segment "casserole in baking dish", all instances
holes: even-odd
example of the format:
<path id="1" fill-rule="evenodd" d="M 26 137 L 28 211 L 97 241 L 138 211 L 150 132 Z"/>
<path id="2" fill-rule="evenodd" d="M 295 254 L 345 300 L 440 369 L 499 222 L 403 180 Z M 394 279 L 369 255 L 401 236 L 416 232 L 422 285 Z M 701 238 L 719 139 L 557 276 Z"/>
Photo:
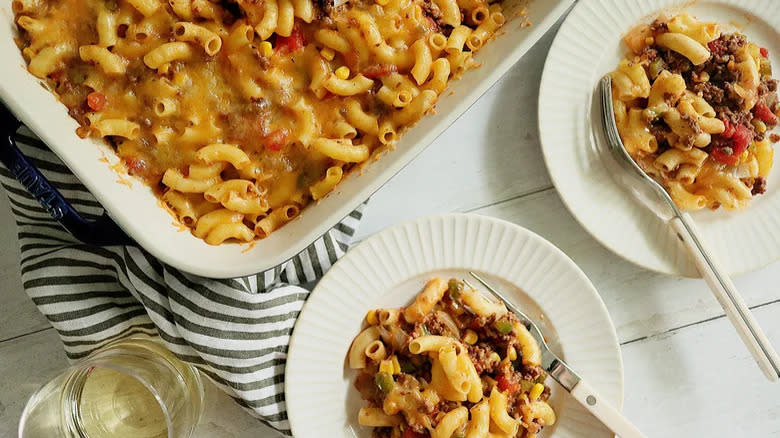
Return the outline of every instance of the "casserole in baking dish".
<path id="1" fill-rule="evenodd" d="M 354 208 L 424 148 L 509 68 L 549 27 L 571 2 L 503 3 L 507 20 L 499 37 L 474 57 L 482 68 L 466 72 L 461 80 L 451 83 L 452 94 L 445 92 L 437 104 L 435 113 L 424 118 L 401 138 L 395 150 L 364 167 L 360 175 L 351 175 L 338 185 L 333 193 L 305 210 L 301 216 L 268 237 L 249 246 L 232 243 L 212 247 L 172 224 L 171 218 L 149 188 L 140 181 L 121 179 L 106 161 L 115 162 L 117 158 L 111 148 L 99 142 L 80 139 L 75 133 L 78 124 L 69 117 L 63 105 L 56 103 L 54 96 L 37 84 L 38 80 L 27 72 L 22 58 L 13 41 L 16 31 L 9 0 L 0 3 L 4 21 L 0 29 L 0 39 L 6 59 L 12 59 L 12 67 L 0 73 L 0 96 L 9 108 L 50 146 L 86 185 L 106 208 L 109 214 L 127 233 L 152 254 L 174 267 L 200 275 L 215 277 L 230 277 L 258 272 L 282 262 L 301 250 Z M 526 16 L 517 13 L 528 5 L 528 18 L 534 26 L 526 27 Z"/>

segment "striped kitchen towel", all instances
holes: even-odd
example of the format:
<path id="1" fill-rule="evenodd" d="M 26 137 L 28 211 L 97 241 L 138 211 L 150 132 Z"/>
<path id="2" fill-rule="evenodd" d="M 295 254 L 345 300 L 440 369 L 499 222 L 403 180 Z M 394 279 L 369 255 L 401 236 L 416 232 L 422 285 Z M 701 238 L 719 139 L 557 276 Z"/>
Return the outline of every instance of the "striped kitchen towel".
<path id="1" fill-rule="evenodd" d="M 299 285 L 318 279 L 346 250 L 362 215 L 362 206 L 345 218 L 335 227 L 291 260 L 276 268 L 253 276 L 224 280 L 207 279 L 184 273 L 163 264 L 137 246 L 94 247 L 80 243 L 61 227 L 13 177 L 7 169 L 0 167 L 0 181 L 5 189 L 17 224 L 21 256 L 21 275 L 26 292 L 59 333 L 69 358 L 76 361 L 115 338 L 135 334 L 158 335 L 178 357 L 197 366 L 252 414 L 283 434 L 291 435 L 284 402 L 284 368 L 289 337 L 297 316 L 309 292 Z M 24 126 L 17 133 L 17 142 L 21 150 L 85 217 L 93 219 L 103 215 L 102 207 L 47 147 Z"/>

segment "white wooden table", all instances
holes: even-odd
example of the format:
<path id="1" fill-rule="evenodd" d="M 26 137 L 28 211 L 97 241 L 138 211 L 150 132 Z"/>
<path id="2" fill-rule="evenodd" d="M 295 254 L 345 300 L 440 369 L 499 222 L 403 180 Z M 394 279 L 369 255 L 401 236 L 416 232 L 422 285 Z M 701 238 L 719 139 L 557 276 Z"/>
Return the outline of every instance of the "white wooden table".
<path id="1" fill-rule="evenodd" d="M 613 319 L 621 343 L 625 372 L 624 410 L 649 437 L 780 437 L 780 385 L 767 383 L 702 281 L 668 277 L 644 270 L 621 259 L 597 243 L 571 216 L 552 187 L 541 156 L 537 123 L 537 97 L 542 65 L 553 36 L 551 32 L 505 77 L 418 158 L 372 198 L 357 236 L 358 240 L 396 222 L 436 212 L 472 212 L 503 218 L 531 229 L 557 245 L 581 267 L 600 292 Z M 27 396 L 67 365 L 56 334 L 25 295 L 21 287 L 15 231 L 6 200 L 0 196 L 0 351 L 0 437 L 13 437 Z M 736 278 L 736 283 L 773 343 L 780 348 L 780 262 Z M 273 437 L 277 436 L 254 420 L 224 395 L 210 387 L 206 415 L 196 434 L 203 437 Z"/>

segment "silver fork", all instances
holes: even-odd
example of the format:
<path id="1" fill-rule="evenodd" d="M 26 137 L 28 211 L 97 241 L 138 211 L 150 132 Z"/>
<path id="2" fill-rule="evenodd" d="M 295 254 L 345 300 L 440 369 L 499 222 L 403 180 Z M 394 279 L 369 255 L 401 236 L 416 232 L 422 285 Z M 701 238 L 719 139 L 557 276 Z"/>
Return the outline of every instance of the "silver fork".
<path id="1" fill-rule="evenodd" d="M 475 272 L 468 273 L 482 284 L 490 293 L 503 302 L 508 309 L 518 316 L 538 343 L 542 352 L 542 368 L 583 406 L 613 432 L 622 438 L 647 438 L 644 434 L 640 431 L 608 401 L 596 393 L 596 391 L 561 359 L 551 351 L 541 331 L 535 323 L 500 292 L 489 284 Z M 475 289 L 468 281 L 463 280 L 470 288 Z"/>
<path id="2" fill-rule="evenodd" d="M 761 370 L 770 381 L 776 381 L 780 376 L 780 359 L 729 277 L 720 267 L 714 255 L 707 248 L 700 236 L 690 215 L 680 211 L 664 188 L 642 170 L 625 150 L 617 129 L 613 110 L 611 80 L 610 76 L 605 76 L 600 82 L 602 121 L 610 154 L 619 169 L 610 172 L 615 181 L 622 187 L 630 191 L 643 204 L 674 229 L 679 239 L 687 249 L 698 269 Z"/>

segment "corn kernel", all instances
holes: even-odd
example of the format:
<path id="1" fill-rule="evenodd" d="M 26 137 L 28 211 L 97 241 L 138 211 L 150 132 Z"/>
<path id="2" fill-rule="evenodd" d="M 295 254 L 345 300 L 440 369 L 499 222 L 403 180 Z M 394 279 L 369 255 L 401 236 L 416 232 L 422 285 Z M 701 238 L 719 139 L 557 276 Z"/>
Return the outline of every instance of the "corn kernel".
<path id="1" fill-rule="evenodd" d="M 539 397 L 543 392 L 545 388 L 543 384 L 539 383 L 535 383 L 529 392 L 529 397 L 531 400 L 535 400 L 539 398 Z"/>
<path id="2" fill-rule="evenodd" d="M 272 44 L 268 41 L 263 41 L 259 44 L 259 48 L 260 54 L 264 57 L 270 57 L 273 53 L 273 48 Z"/>
<path id="3" fill-rule="evenodd" d="M 495 352 L 493 352 L 489 355 L 488 360 L 491 362 L 500 362 L 501 360 L 500 356 Z"/>
<path id="4" fill-rule="evenodd" d="M 377 325 L 378 323 L 377 313 L 375 309 L 370 309 L 367 313 L 365 317 L 366 322 L 370 325 Z"/>
<path id="5" fill-rule="evenodd" d="M 766 132 L 766 125 L 762 120 L 756 119 L 754 118 L 751 123 L 752 123 L 755 128 L 757 133 L 762 134 Z"/>
<path id="6" fill-rule="evenodd" d="M 380 5 L 380 6 L 384 6 L 388 4 L 389 2 L 389 0 L 376 0 L 376 3 Z"/>
<path id="7" fill-rule="evenodd" d="M 400 373 L 401 371 L 400 364 L 398 358 L 394 354 L 391 358 L 391 362 L 393 367 L 393 374 L 395 375 Z"/>
<path id="8" fill-rule="evenodd" d="M 393 375 L 393 365 L 391 360 L 389 359 L 385 359 L 380 362 L 379 371 L 385 373 L 389 375 Z"/>
<path id="9" fill-rule="evenodd" d="M 478 336 L 473 330 L 469 329 L 466 330 L 463 341 L 470 345 L 474 345 L 477 341 L 478 340 Z"/>
<path id="10" fill-rule="evenodd" d="M 750 151 L 746 150 L 740 155 L 739 162 L 740 163 L 745 163 L 748 161 L 749 157 L 749 152 Z"/>
<path id="11" fill-rule="evenodd" d="M 345 66 L 340 66 L 342 67 L 337 68 L 335 72 L 335 75 L 340 79 L 347 79 L 349 76 L 350 72 L 349 68 Z"/>
<path id="12" fill-rule="evenodd" d="M 507 350 L 507 358 L 511 361 L 515 361 L 517 358 L 517 354 L 516 350 L 514 346 L 509 346 Z"/>
<path id="13" fill-rule="evenodd" d="M 329 61 L 333 60 L 335 56 L 335 52 L 331 49 L 326 47 L 321 50 L 320 53 L 323 58 Z"/>

